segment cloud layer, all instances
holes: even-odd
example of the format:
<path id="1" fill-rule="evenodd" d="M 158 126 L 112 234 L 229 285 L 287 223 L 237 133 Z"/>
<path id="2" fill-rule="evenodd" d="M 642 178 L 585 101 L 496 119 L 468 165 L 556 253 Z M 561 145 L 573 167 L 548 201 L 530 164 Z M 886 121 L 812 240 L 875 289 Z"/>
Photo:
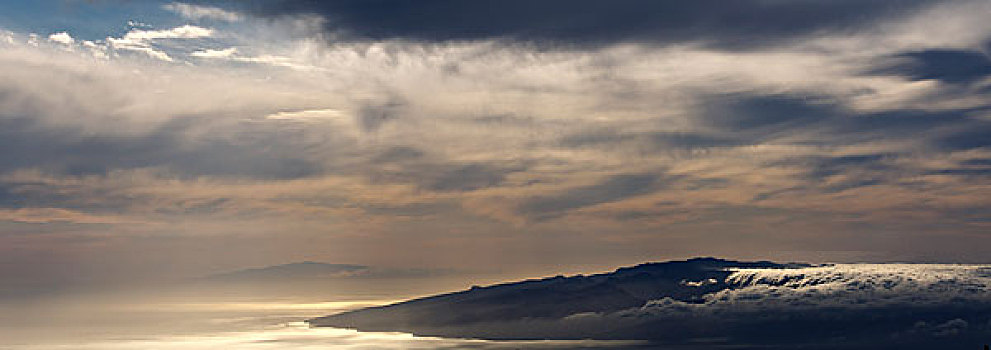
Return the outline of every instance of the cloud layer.
<path id="1" fill-rule="evenodd" d="M 5 266 L 28 266 L 53 250 L 63 264 L 83 264 L 99 272 L 110 255 L 120 268 L 153 269 L 163 266 L 128 252 L 145 249 L 164 260 L 175 254 L 218 268 L 276 263 L 303 258 L 385 265 L 415 262 L 436 267 L 468 260 L 481 267 L 513 260 L 526 264 L 584 263 L 589 255 L 605 266 L 629 259 L 702 253 L 731 256 L 818 257 L 825 259 L 982 260 L 989 212 L 989 80 L 987 3 L 979 1 L 904 2 L 818 1 L 672 4 L 629 0 L 605 6 L 598 2 L 495 2 L 265 1 L 238 4 L 212 1 L 156 6 L 163 25 L 138 23 L 93 39 L 69 29 L 0 33 L 0 196 L 3 247 L 14 247 Z M 186 248 L 203 244 L 209 249 L 238 245 L 246 249 L 217 256 Z M 192 262 L 175 273 L 198 268 Z M 113 276 L 146 274 L 121 271 Z"/>
<path id="2" fill-rule="evenodd" d="M 848 31 L 882 18 L 909 13 L 926 3 L 921 1 L 900 1 L 893 3 L 846 1 L 810 1 L 788 2 L 741 1 L 728 4 L 720 1 L 697 1 L 690 3 L 660 3 L 652 1 L 633 0 L 605 3 L 594 1 L 482 1 L 465 2 L 444 0 L 432 0 L 415 2 L 386 0 L 317 2 L 307 1 L 271 1 L 261 0 L 241 4 L 251 13 L 267 17 L 294 15 L 316 15 L 326 18 L 325 27 L 330 33 L 353 39 L 405 39 L 431 41 L 505 38 L 513 40 L 559 41 L 575 44 L 596 44 L 626 41 L 657 43 L 679 43 L 687 41 L 704 41 L 719 45 L 743 47 L 761 46 L 819 31 Z"/>

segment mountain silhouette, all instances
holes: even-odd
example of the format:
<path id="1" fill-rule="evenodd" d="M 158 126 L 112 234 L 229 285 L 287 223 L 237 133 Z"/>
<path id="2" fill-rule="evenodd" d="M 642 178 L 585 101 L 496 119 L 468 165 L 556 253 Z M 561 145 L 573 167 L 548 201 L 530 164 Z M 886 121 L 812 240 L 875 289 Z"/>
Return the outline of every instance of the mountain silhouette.
<path id="1" fill-rule="evenodd" d="M 310 326 L 355 329 L 361 331 L 395 331 L 427 336 L 492 339 L 589 339 L 646 340 L 654 348 L 698 349 L 725 348 L 879 349 L 980 348 L 991 334 L 991 267 L 974 265 L 904 264 L 855 264 L 815 265 L 798 263 L 744 262 L 707 257 L 678 261 L 648 263 L 593 275 L 560 276 L 487 286 L 309 319 Z"/>
<path id="2" fill-rule="evenodd" d="M 357 276 L 369 272 L 372 268 L 363 265 L 341 264 L 334 264 L 306 261 L 265 267 L 248 269 L 212 275 L 205 278 L 211 281 L 234 282 L 261 281 L 296 279 L 311 279 L 334 278 Z"/>
<path id="3" fill-rule="evenodd" d="M 648 263 L 619 269 L 613 272 L 586 276 L 557 277 L 502 284 L 485 287 L 473 287 L 469 290 L 417 299 L 386 306 L 369 308 L 308 320 L 312 326 L 327 326 L 374 331 L 402 331 L 434 335 L 439 330 L 461 327 L 468 324 L 530 319 L 553 319 L 589 312 L 613 312 L 641 306 L 649 301 L 666 297 L 689 303 L 702 303 L 702 296 L 728 287 L 725 280 L 730 274 L 729 268 L 782 268 L 811 266 L 804 264 L 779 264 L 771 262 L 739 262 L 708 257 L 660 263 Z"/>

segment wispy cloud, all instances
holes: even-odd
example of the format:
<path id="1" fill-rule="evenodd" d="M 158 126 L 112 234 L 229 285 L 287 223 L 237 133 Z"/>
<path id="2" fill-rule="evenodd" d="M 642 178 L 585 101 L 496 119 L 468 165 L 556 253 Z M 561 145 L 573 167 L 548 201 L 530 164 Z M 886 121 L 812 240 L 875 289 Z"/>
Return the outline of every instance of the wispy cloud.
<path id="1" fill-rule="evenodd" d="M 0 210 L 0 221 L 8 221 L 22 223 L 52 223 L 59 222 L 83 224 L 117 224 L 134 223 L 126 219 L 115 216 L 93 215 L 71 210 L 59 208 L 22 208 L 18 209 L 6 209 Z"/>
<path id="2" fill-rule="evenodd" d="M 140 52 L 156 59 L 169 62 L 174 60 L 166 52 L 156 48 L 155 44 L 157 40 L 166 39 L 195 39 L 209 37 L 215 32 L 211 29 L 190 25 L 184 25 L 176 28 L 160 30 L 131 29 L 123 36 L 119 38 L 108 37 L 107 41 L 113 49 Z"/>
<path id="3" fill-rule="evenodd" d="M 192 52 L 190 55 L 194 57 L 207 58 L 229 58 L 237 53 L 237 48 L 229 48 L 220 50 L 212 49 L 205 49 Z"/>
<path id="4" fill-rule="evenodd" d="M 196 5 L 178 2 L 174 2 L 169 4 L 163 5 L 164 9 L 174 12 L 185 18 L 195 20 L 215 20 L 229 22 L 236 22 L 242 19 L 241 15 L 235 12 L 225 10 L 220 8 Z"/>

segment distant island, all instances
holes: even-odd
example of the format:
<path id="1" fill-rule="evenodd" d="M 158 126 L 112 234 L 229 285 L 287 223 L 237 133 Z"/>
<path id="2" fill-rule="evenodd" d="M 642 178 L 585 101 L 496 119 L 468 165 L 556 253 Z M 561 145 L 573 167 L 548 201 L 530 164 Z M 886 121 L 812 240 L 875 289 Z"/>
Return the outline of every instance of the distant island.
<path id="1" fill-rule="evenodd" d="M 293 263 L 257 268 L 246 269 L 230 272 L 211 275 L 206 277 L 207 280 L 218 281 L 252 281 L 265 280 L 330 278 L 351 277 L 369 273 L 371 270 L 370 266 L 347 264 L 332 264 L 308 261 Z"/>
<path id="2" fill-rule="evenodd" d="M 308 320 L 310 326 L 347 328 L 365 331 L 399 331 L 420 335 L 493 339 L 616 339 L 649 340 L 652 344 L 706 348 L 725 346 L 800 346 L 815 349 L 858 349 L 901 344 L 900 349 L 918 349 L 957 344 L 979 347 L 991 332 L 991 267 L 959 265 L 927 265 L 865 264 L 815 265 L 799 263 L 745 262 L 711 258 L 695 258 L 690 260 L 643 264 L 596 275 L 561 276 L 495 285 L 417 299 L 385 306 L 367 308 Z"/>
<path id="3" fill-rule="evenodd" d="M 313 281 L 349 278 L 411 278 L 434 277 L 453 273 L 453 270 L 401 268 L 386 268 L 352 264 L 337 264 L 309 261 L 304 261 L 263 267 L 245 269 L 210 275 L 202 278 L 203 281 L 212 282 L 259 283 L 294 281 Z"/>

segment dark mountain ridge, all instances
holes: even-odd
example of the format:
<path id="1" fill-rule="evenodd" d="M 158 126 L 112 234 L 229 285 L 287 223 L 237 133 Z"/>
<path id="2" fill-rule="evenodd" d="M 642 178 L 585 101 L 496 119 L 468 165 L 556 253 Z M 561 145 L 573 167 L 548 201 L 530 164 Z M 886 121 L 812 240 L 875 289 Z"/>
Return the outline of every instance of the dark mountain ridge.
<path id="1" fill-rule="evenodd" d="M 710 258 L 697 258 L 681 261 L 643 264 L 600 274 L 545 278 L 480 287 L 383 306 L 363 309 L 308 320 L 309 325 L 356 329 L 362 331 L 397 331 L 429 336 L 493 339 L 563 339 L 640 340 L 645 345 L 632 348 L 689 349 L 731 348 L 736 349 L 921 349 L 977 348 L 991 337 L 991 276 L 984 265 L 922 264 L 841 264 L 837 265 L 781 264 L 766 261 L 744 262 Z"/>
<path id="2" fill-rule="evenodd" d="M 492 339 L 560 339 L 643 340 L 645 345 L 632 348 L 693 349 L 733 348 L 738 349 L 796 348 L 809 349 L 924 349 L 977 348 L 991 337 L 991 279 L 987 266 L 924 264 L 860 264 L 814 265 L 794 263 L 744 262 L 712 258 L 697 258 L 684 261 L 648 263 L 593 275 L 560 276 L 480 287 L 377 307 L 368 308 L 307 320 L 311 326 L 356 329 L 362 331 L 395 331 L 427 336 Z"/>
<path id="3" fill-rule="evenodd" d="M 612 272 L 592 275 L 561 276 L 481 287 L 473 287 L 469 290 L 416 299 L 386 306 L 368 308 L 307 320 L 311 325 L 350 328 L 369 331 L 399 331 L 435 335 L 451 335 L 443 329 L 458 328 L 471 324 L 523 320 L 551 320 L 583 313 L 608 313 L 642 306 L 649 301 L 668 297 L 682 302 L 701 303 L 703 295 L 730 287 L 724 283 L 732 268 L 786 268 L 811 266 L 806 264 L 781 264 L 770 262 L 741 262 L 708 257 L 658 263 L 648 263 L 618 269 Z"/>

